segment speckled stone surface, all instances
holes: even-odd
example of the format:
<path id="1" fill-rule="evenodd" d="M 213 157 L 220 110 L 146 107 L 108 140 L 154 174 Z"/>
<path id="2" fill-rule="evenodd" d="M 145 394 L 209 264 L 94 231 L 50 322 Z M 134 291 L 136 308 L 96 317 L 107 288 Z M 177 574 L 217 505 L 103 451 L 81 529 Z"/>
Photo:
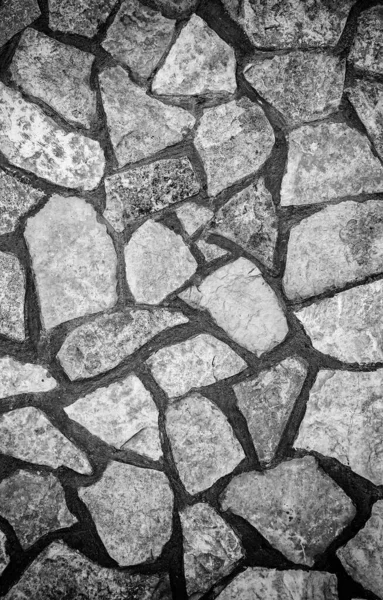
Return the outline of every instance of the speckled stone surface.
<path id="1" fill-rule="evenodd" d="M 356 80 L 353 86 L 347 89 L 348 96 L 358 115 L 366 129 L 379 156 L 383 159 L 383 84 L 376 81 Z"/>
<path id="2" fill-rule="evenodd" d="M 25 285 L 25 275 L 20 263 L 15 255 L 3 252 L 0 252 L 0 335 L 22 342 L 25 338 L 24 315 Z"/>
<path id="3" fill-rule="evenodd" d="M 358 18 L 357 33 L 350 53 L 349 60 L 353 63 L 356 68 L 365 70 L 376 75 L 383 75 L 383 43 L 382 39 L 383 29 L 383 6 L 375 6 L 363 12 Z"/>
<path id="4" fill-rule="evenodd" d="M 55 388 L 57 384 L 55 380 L 45 368 L 37 364 L 26 363 L 22 363 L 9 356 L 5 356 L 0 359 L 1 380 L 0 378 L 0 398 L 21 394 L 30 393 L 37 393 L 49 391 Z"/>
<path id="5" fill-rule="evenodd" d="M 37 204 L 43 197 L 44 193 L 40 190 L 36 189 L 20 180 L 7 173 L 0 171 L 0 235 L 13 232 L 23 216 Z"/>
<path id="6" fill-rule="evenodd" d="M 29 25 L 40 16 L 40 12 L 39 5 L 37 0 L 5 0 L 0 7 L 0 21 L 2 25 L 0 33 L 0 47 L 4 45 L 11 38 L 25 27 Z"/>
<path id="7" fill-rule="evenodd" d="M 49 25 L 51 29 L 81 35 L 88 37 L 92 37 L 97 33 L 99 26 L 105 22 L 112 9 L 116 3 L 116 0 L 48 0 L 49 10 Z"/>

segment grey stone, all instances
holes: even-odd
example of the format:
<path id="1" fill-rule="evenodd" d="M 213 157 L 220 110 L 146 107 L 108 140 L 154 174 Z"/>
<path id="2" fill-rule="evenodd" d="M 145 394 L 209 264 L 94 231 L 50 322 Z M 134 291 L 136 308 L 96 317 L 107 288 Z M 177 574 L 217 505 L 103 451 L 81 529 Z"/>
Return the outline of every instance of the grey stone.
<path id="1" fill-rule="evenodd" d="M 190 15 L 194 11 L 196 10 L 201 0 L 153 0 L 154 5 L 165 15 L 171 18 L 184 18 Z"/>
<path id="2" fill-rule="evenodd" d="M 180 108 L 166 105 L 159 101 L 148 96 L 143 89 L 132 83 L 127 74 L 121 67 L 115 67 L 103 72 L 100 76 L 100 84 L 103 104 L 105 109 L 111 139 L 118 163 L 120 167 L 150 156 L 163 149 L 182 141 L 185 136 L 192 128 L 196 119 L 188 112 Z"/>
<path id="3" fill-rule="evenodd" d="M 54 389 L 57 385 L 56 381 L 45 368 L 38 364 L 22 363 L 9 356 L 0 357 L 0 370 L 1 374 L 0 383 L 0 398 L 22 394 L 46 392 Z"/>
<path id="4" fill-rule="evenodd" d="M 6 543 L 7 539 L 4 533 L 0 530 L 0 576 L 9 562 L 9 556 L 6 547 Z"/>
<path id="5" fill-rule="evenodd" d="M 188 157 L 162 160 L 110 176 L 105 179 L 106 199 L 106 208 L 104 215 L 112 225 L 116 231 L 122 232 L 126 225 L 141 217 L 163 209 L 172 204 L 183 200 L 198 193 L 200 189 L 200 185 Z"/>
<path id="6" fill-rule="evenodd" d="M 37 0 L 4 0 L 0 7 L 0 20 L 1 24 L 0 37 L 0 47 L 2 46 L 17 33 L 29 25 L 41 15 L 39 5 Z"/>
<path id="7" fill-rule="evenodd" d="M 57 356 L 66 373 L 71 380 L 91 377 L 109 370 L 113 368 L 160 332 L 177 325 L 187 323 L 188 319 L 181 313 L 164 309 L 146 310 L 139 310 L 133 309 L 100 316 L 74 329 L 66 338 Z"/>
<path id="8" fill-rule="evenodd" d="M 116 283 L 117 258 L 112 240 L 107 233 L 105 225 L 98 222 L 96 212 L 92 206 L 79 197 L 65 197 L 54 195 L 37 215 L 28 219 L 24 234 L 30 251 L 40 304 L 43 325 L 47 330 L 68 320 L 97 312 L 111 307 L 117 302 Z"/>
<path id="9" fill-rule="evenodd" d="M 195 494 L 208 488 L 220 478 L 229 473 L 246 457 L 226 417 L 215 404 L 200 394 L 192 394 L 171 405 L 166 412 L 166 428 L 171 445 L 174 459 L 181 479 L 189 493 Z"/>
<path id="10" fill-rule="evenodd" d="M 25 284 L 25 280 L 24 271 L 17 257 L 12 254 L 0 252 L 0 334 L 17 341 L 22 341 L 25 339 L 24 316 Z"/>
<path id="11" fill-rule="evenodd" d="M 246 419 L 247 425 L 260 461 L 267 464 L 272 460 L 294 405 L 300 393 L 307 374 L 307 366 L 304 360 L 297 357 L 289 357 L 270 369 L 261 371 L 255 379 L 244 381 L 233 386 L 238 406 Z"/>
<path id="12" fill-rule="evenodd" d="M 113 7 L 116 3 L 116 0 L 48 0 L 49 12 L 49 25 L 51 29 L 71 33 L 92 37 L 96 34 L 100 25 L 104 24 Z"/>
<path id="13" fill-rule="evenodd" d="M 376 6 L 368 10 L 362 12 L 358 19 L 357 32 L 349 55 L 349 59 L 357 68 L 362 69 L 377 75 L 383 75 L 383 6 Z"/>
<path id="14" fill-rule="evenodd" d="M 364 125 L 375 148 L 379 155 L 383 160 L 383 84 L 359 79 L 354 82 L 353 86 L 347 89 L 348 96 L 358 115 Z"/>
<path id="15" fill-rule="evenodd" d="M 373 155 L 368 139 L 358 131 L 351 128 L 345 123 L 332 123 L 324 122 L 315 126 L 307 125 L 293 131 L 289 135 L 289 145 L 287 167 L 282 183 L 281 192 L 281 206 L 312 204 L 328 201 L 336 198 L 365 193 L 383 192 L 383 168 L 378 159 Z"/>
<path id="16" fill-rule="evenodd" d="M 195 137 L 195 145 L 203 161 L 207 176 L 209 195 L 215 195 L 245 177 L 254 173 L 260 168 L 270 154 L 275 140 L 273 130 L 263 111 L 258 105 L 251 103 L 249 99 L 244 98 L 211 108 L 206 109 L 203 113 Z"/>
<path id="17" fill-rule="evenodd" d="M 186 341 L 163 348 L 150 357 L 147 362 L 155 379 L 170 397 L 180 396 L 192 389 L 213 384 L 220 380 L 233 376 L 246 368 L 246 363 L 228 346 L 219 340 L 207 334 L 201 334 Z"/>
<path id="18" fill-rule="evenodd" d="M 33 207 L 40 201 L 44 194 L 42 191 L 38 190 L 8 174 L 0 171 L 0 235 L 13 232 L 19 224 L 19 220 Z"/>
<path id="19" fill-rule="evenodd" d="M 233 512 L 249 521 L 275 548 L 279 550 L 292 562 L 312 566 L 318 556 L 322 554 L 328 546 L 354 517 L 357 511 L 348 496 L 334 483 L 332 479 L 319 469 L 316 460 L 309 455 L 301 459 L 295 459 L 282 463 L 275 468 L 262 473 L 250 472 L 236 476 L 229 484 L 221 498 L 222 508 Z"/>
<path id="20" fill-rule="evenodd" d="M 176 210 L 177 216 L 181 222 L 186 232 L 189 236 L 193 236 L 198 230 L 209 222 L 213 218 L 214 214 L 210 209 L 192 202 L 185 203 Z"/>
<path id="21" fill-rule="evenodd" d="M 152 84 L 152 91 L 157 94 L 170 95 L 193 95 L 208 94 L 220 92 L 234 93 L 236 89 L 236 64 L 234 50 L 228 46 L 198 15 L 193 15 L 183 29 L 167 55 L 164 63 L 156 74 Z"/>
<path id="22" fill-rule="evenodd" d="M 228 254 L 228 252 L 215 244 L 209 243 L 204 240 L 199 240 L 196 244 L 199 249 L 207 262 L 210 262 Z"/>
<path id="23" fill-rule="evenodd" d="M 206 277 L 201 284 L 192 287 L 181 293 L 179 297 L 193 307 L 208 310 L 215 321 L 232 339 L 245 348 L 259 355 L 272 349 L 284 339 L 288 332 L 288 325 L 284 314 L 275 293 L 264 280 L 258 268 L 250 261 L 242 257 L 235 261 L 223 266 Z"/>
<path id="24" fill-rule="evenodd" d="M 167 479 L 164 473 L 115 462 L 110 462 L 100 481 L 90 487 L 79 490 L 79 494 L 90 510 L 99 534 L 109 555 L 122 565 L 133 565 L 157 558 L 160 554 L 165 543 L 169 540 L 172 530 L 173 495 Z"/>

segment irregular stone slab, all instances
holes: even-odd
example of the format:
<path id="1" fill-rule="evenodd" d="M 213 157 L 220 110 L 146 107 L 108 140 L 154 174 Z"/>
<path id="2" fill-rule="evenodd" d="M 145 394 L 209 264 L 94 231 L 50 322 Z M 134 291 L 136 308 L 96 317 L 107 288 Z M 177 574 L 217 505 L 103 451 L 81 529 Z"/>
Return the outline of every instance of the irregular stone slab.
<path id="1" fill-rule="evenodd" d="M 163 348 L 150 357 L 147 362 L 151 369 L 154 377 L 160 385 L 170 397 L 180 396 L 186 393 L 191 389 L 210 385 L 219 380 L 231 377 L 246 368 L 246 363 L 228 346 L 219 340 L 207 334 L 202 334 L 180 343 Z"/>
<path id="2" fill-rule="evenodd" d="M 113 307 L 117 300 L 116 285 L 117 258 L 112 240 L 107 233 L 105 225 L 98 222 L 96 212 L 90 204 L 79 198 L 54 195 L 39 213 L 28 220 L 24 235 L 31 255 L 33 270 L 35 274 L 43 324 L 46 330 L 66 321 Z"/>
<path id="3" fill-rule="evenodd" d="M 23 269 L 17 257 L 12 254 L 0 252 L 0 334 L 17 341 L 22 341 L 25 339 L 24 316 L 25 284 L 25 278 Z"/>
<path id="4" fill-rule="evenodd" d="M 262 371 L 255 379 L 244 381 L 233 386 L 238 406 L 246 419 L 248 428 L 260 461 L 267 464 L 272 460 L 294 405 L 300 393 L 307 374 L 307 366 L 304 360 L 297 357 L 289 357 L 271 369 Z"/>
<path id="5" fill-rule="evenodd" d="M 362 12 L 358 19 L 357 32 L 348 58 L 357 68 L 365 70 L 378 75 L 383 75 L 383 6 L 376 6 L 368 10 Z"/>
<path id="6" fill-rule="evenodd" d="M 189 493 L 195 494 L 208 488 L 220 478 L 229 473 L 246 457 L 227 419 L 220 409 L 212 402 L 200 394 L 192 394 L 180 401 L 171 405 L 166 412 L 166 428 L 171 445 L 174 459 L 181 479 Z"/>
<path id="7" fill-rule="evenodd" d="M 1 374 L 0 383 L 0 398 L 4 398 L 11 396 L 28 393 L 37 393 L 50 391 L 57 386 L 56 380 L 51 376 L 47 370 L 40 365 L 28 363 L 22 363 L 9 356 L 0 358 L 0 370 Z"/>
<path id="8" fill-rule="evenodd" d="M 209 195 L 215 195 L 245 177 L 257 171 L 262 165 L 270 154 L 275 139 L 272 128 L 263 111 L 258 105 L 251 103 L 249 99 L 244 98 L 211 108 L 206 109 L 203 113 L 195 137 L 195 145 L 203 161 L 207 176 Z"/>
<path id="9" fill-rule="evenodd" d="M 37 0 L 5 0 L 0 7 L 0 21 L 2 25 L 0 33 L 0 47 L 2 46 L 17 33 L 29 25 L 41 15 L 39 5 Z"/>
<path id="10" fill-rule="evenodd" d="M 129 287 L 136 301 L 148 304 L 158 304 L 167 296 L 185 283 L 195 272 L 197 268 L 197 262 L 180 236 L 163 225 L 148 219 L 139 229 L 134 232 L 124 250 L 126 266 L 126 276 Z"/>
<path id="11" fill-rule="evenodd" d="M 9 562 L 9 558 L 8 553 L 6 549 L 6 541 L 7 539 L 4 533 L 0 530 L 0 576 Z"/>
<path id="12" fill-rule="evenodd" d="M 203 240 L 199 240 L 196 244 L 199 249 L 202 253 L 206 261 L 209 262 L 226 255 L 229 253 L 227 251 L 214 244 L 208 243 Z"/>
<path id="13" fill-rule="evenodd" d="M 44 195 L 42 191 L 34 188 L 22 182 L 8 174 L 0 171 L 0 235 L 13 232 L 19 224 L 19 220 L 33 207 L 39 202 Z"/>
<path id="14" fill-rule="evenodd" d="M 206 277 L 200 285 L 191 287 L 178 296 L 194 308 L 207 309 L 218 325 L 234 340 L 245 348 L 259 355 L 270 350 L 282 341 L 288 333 L 288 325 L 284 314 L 276 296 L 273 291 L 264 280 L 258 268 L 251 262 L 244 258 L 240 258 L 235 261 L 223 266 Z"/>
<path id="15" fill-rule="evenodd" d="M 99 28 L 106 20 L 117 0 L 48 0 L 49 10 L 49 25 L 51 29 L 56 30 L 83 35 L 87 37 L 93 37 L 97 32 Z"/>
<path id="16" fill-rule="evenodd" d="M 312 566 L 319 555 L 323 553 L 331 542 L 355 516 L 356 510 L 352 502 L 334 482 L 331 478 L 319 469 L 316 460 L 309 455 L 301 459 L 295 459 L 282 463 L 275 468 L 262 473 L 250 472 L 236 476 L 229 484 L 222 496 L 221 502 L 223 510 L 229 510 L 246 519 L 277 549 L 283 553 L 291 562 Z"/>
<path id="17" fill-rule="evenodd" d="M 100 84 L 103 104 L 105 109 L 111 141 L 120 167 L 150 156 L 163 149 L 181 141 L 194 125 L 195 119 L 190 113 L 183 109 L 166 105 L 159 101 L 146 95 L 145 91 L 131 82 L 126 72 L 120 66 L 104 71 L 100 76 Z"/>
<path id="18" fill-rule="evenodd" d="M 383 160 L 383 83 L 373 82 L 365 80 L 355 80 L 353 86 L 347 90 L 348 96 L 358 115 L 364 125 L 375 148 L 379 155 Z"/>
<path id="19" fill-rule="evenodd" d="M 149 560 L 153 560 L 159 556 L 165 543 L 169 540 L 172 530 L 173 495 L 166 476 L 161 472 L 115 462 L 110 462 L 100 481 L 90 487 L 79 490 L 79 495 L 87 505 L 93 517 L 99 534 L 109 555 L 122 565 L 133 565 Z"/>
<path id="20" fill-rule="evenodd" d="M 129 310 L 103 315 L 76 328 L 66 338 L 57 356 L 69 378 L 73 380 L 92 377 L 100 373 L 110 370 L 163 330 L 188 322 L 188 319 L 181 313 L 162 309 L 154 310 Z"/>
<path id="21" fill-rule="evenodd" d="M 163 209 L 172 204 L 183 200 L 198 193 L 200 189 L 200 185 L 192 166 L 187 157 L 172 159 L 162 160 L 113 175 L 105 179 L 106 198 L 106 208 L 104 215 L 112 225 L 116 231 L 121 232 L 129 224 L 142 217 Z"/>
<path id="22" fill-rule="evenodd" d="M 289 144 L 287 169 L 282 181 L 281 194 L 281 206 L 312 204 L 328 201 L 336 198 L 364 193 L 383 192 L 383 168 L 378 159 L 372 153 L 368 139 L 356 130 L 352 129 L 344 123 L 329 123 L 325 122 L 314 126 L 307 125 L 293 131 L 289 135 Z"/>
<path id="23" fill-rule="evenodd" d="M 192 15 L 168 53 L 164 63 L 155 76 L 152 85 L 152 91 L 157 94 L 170 95 L 195 95 L 221 92 L 234 93 L 236 89 L 236 64 L 234 50 L 224 42 L 198 15 Z"/>
<path id="24" fill-rule="evenodd" d="M 201 0 L 153 0 L 154 5 L 163 12 L 163 14 L 171 18 L 184 18 L 188 16 L 195 10 L 196 10 Z"/>
<path id="25" fill-rule="evenodd" d="M 189 236 L 193 236 L 198 230 L 209 222 L 213 218 L 214 214 L 210 209 L 192 202 L 184 204 L 179 208 L 176 211 L 177 216 L 181 222 L 186 232 Z"/>

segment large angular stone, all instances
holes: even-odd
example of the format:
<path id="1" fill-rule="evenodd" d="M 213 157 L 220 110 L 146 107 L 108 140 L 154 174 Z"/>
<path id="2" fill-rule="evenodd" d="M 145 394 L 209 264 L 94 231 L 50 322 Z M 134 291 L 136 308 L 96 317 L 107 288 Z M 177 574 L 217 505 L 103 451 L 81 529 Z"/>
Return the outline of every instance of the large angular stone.
<path id="1" fill-rule="evenodd" d="M 189 288 L 180 294 L 180 298 L 193 307 L 208 310 L 218 325 L 235 341 L 247 349 L 259 355 L 272 349 L 284 339 L 288 332 L 288 325 L 284 314 L 275 294 L 263 278 L 258 268 L 251 262 L 244 258 L 239 258 L 234 262 L 227 264 L 210 274 L 200 285 Z"/>
<path id="2" fill-rule="evenodd" d="M 112 240 L 107 234 L 105 226 L 97 221 L 97 213 L 85 200 L 75 197 L 65 197 L 54 195 L 39 213 L 28 220 L 24 235 L 28 245 L 32 260 L 32 266 L 35 274 L 43 324 L 47 330 L 63 322 L 112 307 L 117 302 L 116 283 L 117 259 Z"/>
<path id="3" fill-rule="evenodd" d="M 196 119 L 187 111 L 177 107 L 168 106 L 157 100 L 148 96 L 143 89 L 132 83 L 127 74 L 120 66 L 104 71 L 100 76 L 100 86 L 111 139 L 119 166 L 138 161 L 154 154 L 158 151 L 182 141 L 183 137 L 192 129 Z"/>
<path id="4" fill-rule="evenodd" d="M 378 82 L 373 82 L 359 79 L 354 82 L 353 86 L 347 89 L 348 96 L 358 115 L 365 127 L 376 150 L 383 160 L 383 84 Z"/>
<path id="5" fill-rule="evenodd" d="M 100 481 L 90 487 L 79 490 L 79 495 L 88 506 L 96 525 L 99 534 L 110 556 L 122 565 L 132 565 L 157 558 L 160 554 L 165 543 L 169 540 L 172 530 L 173 495 L 167 479 L 164 473 L 115 462 L 110 462 Z"/>
<path id="6" fill-rule="evenodd" d="M 55 388 L 57 384 L 56 380 L 51 376 L 47 370 L 38 364 L 24 363 L 15 360 L 9 356 L 0 357 L 0 370 L 1 374 L 0 381 L 0 398 L 22 394 L 47 392 Z"/>
<path id="7" fill-rule="evenodd" d="M 209 208 L 192 202 L 188 202 L 176 210 L 177 217 L 181 222 L 186 232 L 189 236 L 193 236 L 198 230 L 209 222 L 213 218 L 214 214 Z"/>
<path id="8" fill-rule="evenodd" d="M 316 460 L 309 455 L 301 459 L 294 459 L 264 473 L 250 472 L 236 476 L 229 484 L 222 496 L 221 501 L 223 510 L 229 510 L 246 519 L 277 549 L 281 551 L 291 562 L 312 566 L 319 555 L 324 552 L 331 542 L 355 516 L 356 510 L 352 502 L 332 480 L 318 468 Z"/>
<path id="9" fill-rule="evenodd" d="M 9 562 L 9 558 L 8 553 L 6 547 L 6 543 L 7 539 L 4 533 L 0 530 L 0 576 Z"/>
<path id="10" fill-rule="evenodd" d="M 219 380 L 233 376 L 246 368 L 246 363 L 228 346 L 219 340 L 207 334 L 202 334 L 180 343 L 163 348 L 150 357 L 147 362 L 151 369 L 154 377 L 160 385 L 170 397 L 181 396 L 193 388 L 203 387 L 214 383 Z"/>
<path id="11" fill-rule="evenodd" d="M 19 223 L 20 218 L 22 217 L 41 200 L 44 194 L 41 190 L 36 189 L 29 185 L 20 181 L 8 174 L 0 171 L 0 235 L 13 232 Z"/>
<path id="12" fill-rule="evenodd" d="M 25 282 L 25 278 L 23 269 L 17 257 L 12 254 L 0 252 L 0 334 L 18 341 L 22 341 L 25 339 L 24 316 Z"/>
<path id="13" fill-rule="evenodd" d="M 211 108 L 206 109 L 201 118 L 195 137 L 195 146 L 200 154 L 206 171 L 209 195 L 215 195 L 245 177 L 254 173 L 260 168 L 270 154 L 275 140 L 273 130 L 262 109 L 244 97 L 239 100 Z"/>
<path id="14" fill-rule="evenodd" d="M 0 47 L 4 45 L 8 40 L 25 27 L 29 25 L 40 16 L 40 12 L 39 5 L 37 0 L 5 0 L 0 7 L 0 21 L 1 25 L 0 36 Z"/>
<path id="15" fill-rule="evenodd" d="M 62 129 L 36 105 L 26 101 L 20 93 L 0 83 L 0 142 L 2 152 L 11 163 L 35 174 L 57 185 L 84 190 L 90 190 L 97 187 L 104 172 L 105 158 L 99 142 L 74 132 L 68 133 Z"/>
<path id="16" fill-rule="evenodd" d="M 49 25 L 51 29 L 71 33 L 83 35 L 87 37 L 93 37 L 97 32 L 100 25 L 104 24 L 113 7 L 116 3 L 116 0 L 48 0 L 49 10 Z"/>
<path id="17" fill-rule="evenodd" d="M 351 51 L 349 55 L 349 59 L 357 68 L 365 70 L 376 75 L 383 75 L 383 6 L 376 6 L 361 13 L 358 20 L 357 31 Z"/>

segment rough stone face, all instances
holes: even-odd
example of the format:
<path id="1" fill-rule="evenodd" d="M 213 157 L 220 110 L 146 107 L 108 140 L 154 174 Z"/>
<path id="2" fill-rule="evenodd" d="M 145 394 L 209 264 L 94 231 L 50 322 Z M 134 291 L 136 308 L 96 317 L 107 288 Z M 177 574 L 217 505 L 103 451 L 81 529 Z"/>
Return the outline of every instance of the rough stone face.
<path id="1" fill-rule="evenodd" d="M 206 261 L 209 262 L 226 255 L 229 253 L 227 251 L 214 244 L 208 243 L 203 240 L 199 240 L 196 244 L 199 249 L 202 253 Z"/>
<path id="2" fill-rule="evenodd" d="M 246 363 L 228 346 L 219 340 L 207 334 L 202 334 L 183 342 L 163 348 L 150 357 L 147 362 L 151 369 L 154 377 L 160 385 L 170 397 L 180 396 L 192 389 L 213 384 L 217 381 L 234 375 L 246 368 Z"/>
<path id="3" fill-rule="evenodd" d="M 258 355 L 270 350 L 282 341 L 288 333 L 288 325 L 281 307 L 273 291 L 263 279 L 259 270 L 253 263 L 244 258 L 240 258 L 222 267 L 208 276 L 200 285 L 189 288 L 179 296 L 191 306 L 202 309 L 207 309 L 218 325 L 234 340 L 239 344 Z"/>
<path id="4" fill-rule="evenodd" d="M 183 18 L 189 16 L 198 6 L 201 0 L 153 0 L 154 5 L 163 12 L 163 14 L 171 18 Z"/>
<path id="5" fill-rule="evenodd" d="M 43 324 L 48 329 L 68 320 L 103 310 L 111 307 L 117 302 L 116 285 L 116 274 L 117 260 L 112 240 L 107 234 L 105 226 L 97 221 L 97 214 L 91 205 L 76 197 L 65 197 L 54 195 L 37 215 L 29 219 L 25 231 L 25 236 L 32 259 L 32 265 L 35 274 Z"/>
<path id="6" fill-rule="evenodd" d="M 110 556 L 122 565 L 132 565 L 157 558 L 161 552 L 164 545 L 170 537 L 172 529 L 173 496 L 166 476 L 161 472 L 119 463 L 110 462 L 100 481 L 90 487 L 79 490 L 79 495 L 87 505 L 91 512 L 99 534 Z"/>
<path id="7" fill-rule="evenodd" d="M 357 33 L 348 59 L 353 63 L 355 67 L 380 75 L 383 74 L 383 6 L 376 6 L 361 13 L 358 20 Z"/>
<path id="8" fill-rule="evenodd" d="M 6 537 L 4 533 L 0 530 L 0 576 L 9 562 L 9 558 L 8 553 L 6 549 Z"/>
<path id="9" fill-rule="evenodd" d="M 293 459 L 263 473 L 249 472 L 237 476 L 230 482 L 221 499 L 222 508 L 233 512 L 248 520 L 275 548 L 279 550 L 290 560 L 296 563 L 312 566 L 317 556 L 324 552 L 330 543 L 357 514 L 353 503 L 331 479 L 319 469 L 315 459 L 309 456 L 300 459 Z"/>
<path id="10" fill-rule="evenodd" d="M 83 35 L 87 37 L 93 37 L 97 32 L 100 25 L 104 23 L 116 2 L 115 0 L 48 0 L 49 8 L 49 25 L 51 29 L 56 30 Z"/>
<path id="11" fill-rule="evenodd" d="M 296 357 L 286 359 L 271 369 L 263 371 L 254 379 L 244 381 L 233 386 L 238 406 L 245 417 L 259 460 L 263 463 L 269 463 L 272 459 L 276 450 L 288 419 L 302 388 L 307 372 L 307 367 L 304 361 Z"/>
<path id="12" fill-rule="evenodd" d="M 66 373 L 71 380 L 91 377 L 111 369 L 163 330 L 188 322 L 187 318 L 179 312 L 174 312 L 164 309 L 157 309 L 153 310 L 131 310 L 103 315 L 74 329 L 66 338 L 57 356 Z"/>
<path id="13" fill-rule="evenodd" d="M 235 101 L 205 110 L 200 121 L 195 138 L 195 146 L 200 154 L 206 171 L 209 195 L 215 195 L 245 177 L 257 171 L 262 165 L 270 154 L 275 139 L 272 128 L 263 111 L 260 107 L 246 98 Z"/>
<path id="14" fill-rule="evenodd" d="M 185 283 L 195 272 L 198 264 L 180 236 L 163 225 L 149 219 L 137 230 L 133 234 L 125 248 L 126 276 L 129 287 L 136 301 L 148 304 L 158 304 L 168 295 Z"/>
<path id="15" fill-rule="evenodd" d="M 353 86 L 347 90 L 348 96 L 362 122 L 363 122 L 376 150 L 383 160 L 383 83 L 373 82 L 365 80 L 356 80 Z"/>
<path id="16" fill-rule="evenodd" d="M 39 5 L 37 0 L 5 0 L 0 7 L 0 20 L 1 24 L 0 39 L 0 47 L 2 46 L 17 33 L 30 24 L 40 16 L 40 12 Z"/>
<path id="17" fill-rule="evenodd" d="M 219 92 L 235 93 L 236 87 L 236 80 L 235 76 L 236 64 L 234 50 L 229 46 L 197 15 L 192 16 L 173 45 L 162 66 L 155 76 L 152 86 L 153 93 L 168 95 L 174 94 L 179 95 L 195 95 Z"/>
<path id="18" fill-rule="evenodd" d="M 28 393 L 37 393 L 50 391 L 56 387 L 57 383 L 55 379 L 50 375 L 46 369 L 39 365 L 28 363 L 22 363 L 9 356 L 5 356 L 0 359 L 0 370 L 1 374 L 0 383 L 0 398 L 4 398 L 10 396 Z"/>
<path id="19" fill-rule="evenodd" d="M 174 458 L 180 477 L 189 493 L 194 494 L 208 488 L 221 477 L 231 472 L 245 457 L 243 450 L 232 429 L 226 417 L 216 405 L 200 394 L 193 394 L 169 406 L 166 415 L 166 428 L 171 445 Z"/>
<path id="20" fill-rule="evenodd" d="M 8 174 L 0 171 L 0 235 L 13 232 L 19 223 L 19 219 L 25 215 L 28 211 L 40 201 L 44 194 L 43 192 L 34 188 L 27 184 L 22 182 Z"/>
<path id="21" fill-rule="evenodd" d="M 12 254 L 0 252 L 0 334 L 17 341 L 23 341 L 25 338 L 24 317 L 25 282 L 24 272 L 18 259 Z"/>
<path id="22" fill-rule="evenodd" d="M 183 200 L 198 193 L 200 189 L 200 185 L 188 158 L 161 160 L 114 175 L 105 179 L 106 197 L 106 208 L 104 215 L 112 225 L 116 231 L 122 232 L 126 225 L 141 217 L 162 209 L 172 204 Z"/>
<path id="23" fill-rule="evenodd" d="M 20 93 L 0 83 L 0 142 L 3 153 L 11 163 L 35 174 L 55 184 L 67 187 L 88 190 L 96 188 L 104 172 L 105 160 L 103 152 L 98 142 L 76 133 L 68 133 L 62 129 L 36 105 L 24 100 Z"/>
<path id="24" fill-rule="evenodd" d="M 367 138 L 344 123 L 328 123 L 324 122 L 314 126 L 307 125 L 293 131 L 289 135 L 289 145 L 287 170 L 283 178 L 281 190 L 281 205 L 286 206 L 318 203 L 349 195 L 357 195 L 363 193 L 383 192 L 383 168 L 378 159 L 373 155 Z"/>
<path id="25" fill-rule="evenodd" d="M 115 67 L 103 72 L 100 76 L 100 83 L 103 102 L 107 118 L 110 135 L 118 163 L 120 167 L 150 156 L 163 149 L 181 141 L 194 125 L 195 119 L 190 113 L 183 109 L 166 105 L 159 101 L 150 97 L 139 87 L 132 83 L 127 74 L 121 67 Z"/>
<path id="26" fill-rule="evenodd" d="M 210 209 L 192 202 L 184 204 L 179 208 L 176 211 L 177 216 L 181 222 L 186 232 L 189 236 L 193 236 L 198 230 L 209 222 L 213 218 L 214 214 Z"/>

